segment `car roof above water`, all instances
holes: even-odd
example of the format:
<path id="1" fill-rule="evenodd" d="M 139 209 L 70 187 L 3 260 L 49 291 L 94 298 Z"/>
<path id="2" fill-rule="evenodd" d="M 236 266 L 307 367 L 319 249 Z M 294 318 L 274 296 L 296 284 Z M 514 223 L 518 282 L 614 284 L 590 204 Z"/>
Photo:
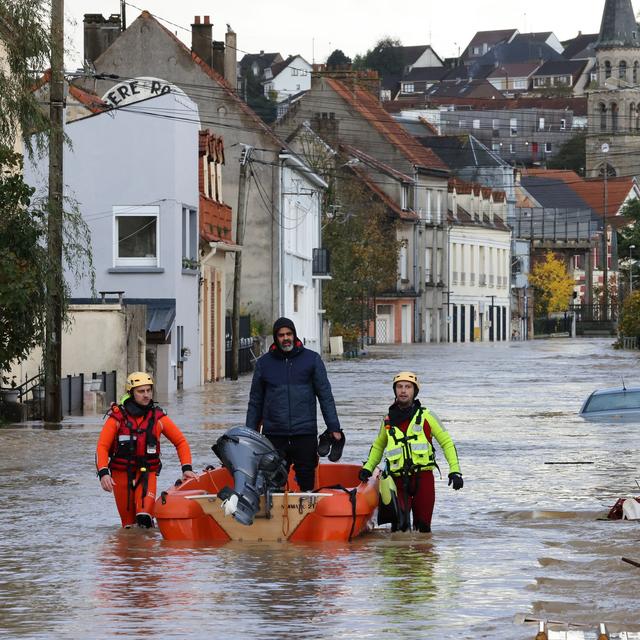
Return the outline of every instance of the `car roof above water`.
<path id="1" fill-rule="evenodd" d="M 617 387 L 613 388 L 601 389 L 593 392 L 584 403 L 580 411 L 580 415 L 610 415 L 636 413 L 640 414 L 640 387 Z"/>

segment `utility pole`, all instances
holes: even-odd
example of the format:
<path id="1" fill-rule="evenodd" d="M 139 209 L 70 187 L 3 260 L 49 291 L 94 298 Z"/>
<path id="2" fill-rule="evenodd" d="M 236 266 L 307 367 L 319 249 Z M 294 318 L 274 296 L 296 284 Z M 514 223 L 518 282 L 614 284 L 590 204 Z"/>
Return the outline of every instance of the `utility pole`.
<path id="1" fill-rule="evenodd" d="M 232 345 L 231 380 L 237 380 L 239 375 L 240 313 L 240 294 L 242 259 L 242 247 L 244 239 L 246 220 L 247 174 L 250 169 L 250 159 L 253 147 L 244 144 L 240 160 L 240 171 L 238 201 L 236 233 L 236 243 L 240 248 L 235 254 L 232 318 Z"/>
<path id="2" fill-rule="evenodd" d="M 51 0 L 51 70 L 50 95 L 49 175 L 48 214 L 48 255 L 49 267 L 46 288 L 45 392 L 45 422 L 60 422 L 62 418 L 61 391 L 60 387 L 61 375 L 61 352 L 63 297 L 62 231 L 63 221 L 63 137 L 64 101 L 64 0 Z"/>
<path id="3" fill-rule="evenodd" d="M 604 192 L 603 229 L 603 303 L 604 307 L 602 316 L 604 320 L 609 320 L 609 294 L 608 271 L 608 242 L 607 219 L 608 197 L 608 186 L 607 182 L 608 176 L 608 171 L 607 154 L 609 151 L 609 144 L 603 143 L 601 149 L 605 159 L 604 166 Z"/>

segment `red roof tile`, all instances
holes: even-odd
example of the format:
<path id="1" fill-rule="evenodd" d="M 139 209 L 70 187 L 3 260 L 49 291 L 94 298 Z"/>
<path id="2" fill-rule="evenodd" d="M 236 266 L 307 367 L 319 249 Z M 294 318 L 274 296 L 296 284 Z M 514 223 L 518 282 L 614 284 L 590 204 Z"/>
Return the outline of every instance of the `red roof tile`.
<path id="1" fill-rule="evenodd" d="M 327 84 L 352 107 L 356 109 L 368 122 L 402 153 L 406 159 L 417 166 L 448 171 L 447 167 L 432 150 L 424 147 L 420 144 L 400 125 L 385 111 L 381 104 L 369 91 L 357 86 L 351 91 L 343 82 L 330 77 L 324 77 Z"/>

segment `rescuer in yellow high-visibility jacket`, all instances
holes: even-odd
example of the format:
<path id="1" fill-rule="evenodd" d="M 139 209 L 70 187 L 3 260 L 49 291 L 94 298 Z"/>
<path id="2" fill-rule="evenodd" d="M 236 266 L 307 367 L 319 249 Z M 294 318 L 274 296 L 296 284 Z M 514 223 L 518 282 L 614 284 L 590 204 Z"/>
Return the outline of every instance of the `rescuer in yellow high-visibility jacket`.
<path id="1" fill-rule="evenodd" d="M 402 372 L 394 377 L 393 384 L 395 399 L 382 423 L 378 434 L 371 447 L 368 458 L 363 465 L 359 475 L 362 482 L 367 480 L 385 455 L 386 459 L 386 470 L 393 478 L 396 485 L 400 510 L 397 522 L 392 525 L 393 529 L 407 530 L 410 525 L 409 512 L 413 513 L 413 528 L 423 532 L 430 532 L 431 522 L 435 501 L 435 488 L 433 469 L 437 467 L 433 442 L 434 437 L 442 449 L 449 467 L 449 484 L 456 490 L 462 489 L 463 483 L 456 448 L 451 438 L 434 413 L 422 406 L 416 397 L 419 391 L 419 385 L 416 373 Z"/>

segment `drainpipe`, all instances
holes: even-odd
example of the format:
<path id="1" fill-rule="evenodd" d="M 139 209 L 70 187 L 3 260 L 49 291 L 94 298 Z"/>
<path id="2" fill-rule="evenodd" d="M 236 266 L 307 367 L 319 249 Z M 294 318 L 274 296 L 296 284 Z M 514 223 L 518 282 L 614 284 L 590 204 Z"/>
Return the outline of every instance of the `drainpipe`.
<path id="1" fill-rule="evenodd" d="M 284 278 L 285 274 L 284 267 L 285 260 L 284 251 L 284 224 L 285 184 L 284 175 L 285 173 L 286 159 L 281 157 L 280 166 L 280 196 L 279 200 L 280 204 L 277 218 L 279 245 L 279 264 L 280 268 L 279 281 L 279 317 L 285 316 L 285 287 Z"/>
<path id="2" fill-rule="evenodd" d="M 421 311 L 424 306 L 424 302 L 422 298 L 422 284 L 419 280 L 419 272 L 418 263 L 419 257 L 418 242 L 420 238 L 420 226 L 421 222 L 419 218 L 414 225 L 413 262 L 413 277 L 415 290 L 418 295 L 414 300 L 414 324 L 412 342 L 423 342 L 421 319 L 422 315 Z M 419 210 L 418 204 L 418 171 L 414 165 L 414 182 L 413 191 L 414 189 L 413 207 L 414 211 Z"/>

